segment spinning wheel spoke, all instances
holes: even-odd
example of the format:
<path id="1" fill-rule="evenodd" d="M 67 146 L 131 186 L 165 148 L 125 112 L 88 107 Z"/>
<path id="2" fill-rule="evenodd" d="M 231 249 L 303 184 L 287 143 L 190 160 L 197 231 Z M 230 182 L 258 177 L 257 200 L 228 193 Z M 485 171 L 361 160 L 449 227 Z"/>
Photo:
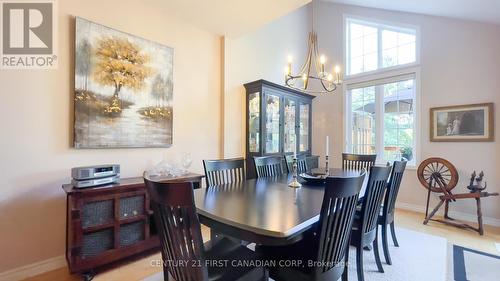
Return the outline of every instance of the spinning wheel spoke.
<path id="1" fill-rule="evenodd" d="M 432 171 L 433 173 L 437 171 L 436 170 L 435 164 L 437 163 L 431 163 Z"/>
<path id="2" fill-rule="evenodd" d="M 432 175 L 432 172 L 430 172 L 426 170 L 422 173 L 425 175 L 430 175 L 428 176 Z"/>
<path id="3" fill-rule="evenodd" d="M 432 174 L 433 172 L 427 167 L 425 167 L 424 172 L 423 170 L 424 174 Z"/>
<path id="4" fill-rule="evenodd" d="M 439 170 L 436 172 L 441 173 L 442 173 L 444 168 L 446 168 L 446 166 L 441 164 Z"/>

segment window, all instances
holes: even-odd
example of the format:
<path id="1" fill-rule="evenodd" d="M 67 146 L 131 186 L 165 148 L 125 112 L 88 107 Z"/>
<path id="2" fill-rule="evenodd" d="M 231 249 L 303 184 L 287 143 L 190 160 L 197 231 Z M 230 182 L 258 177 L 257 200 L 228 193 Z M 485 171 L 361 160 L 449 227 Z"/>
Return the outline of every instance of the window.
<path id="1" fill-rule="evenodd" d="M 358 154 L 377 154 L 378 163 L 391 162 L 395 160 L 405 159 L 411 164 L 415 164 L 416 146 L 416 106 L 416 74 L 406 74 L 347 85 L 347 127 L 347 151 Z"/>
<path id="2" fill-rule="evenodd" d="M 418 139 L 417 129 L 419 113 L 417 107 L 419 70 L 418 63 L 418 28 L 384 24 L 346 16 L 345 25 L 345 47 L 346 77 L 344 81 L 345 101 L 345 148 L 347 152 L 359 154 L 377 154 L 377 163 L 381 164 L 403 159 L 409 161 L 409 166 L 414 166 L 416 162 Z"/>
<path id="3" fill-rule="evenodd" d="M 349 18 L 346 18 L 346 60 L 347 76 L 374 71 L 386 68 L 409 64 L 417 62 L 417 34 L 416 29 L 392 26 L 378 23 Z"/>

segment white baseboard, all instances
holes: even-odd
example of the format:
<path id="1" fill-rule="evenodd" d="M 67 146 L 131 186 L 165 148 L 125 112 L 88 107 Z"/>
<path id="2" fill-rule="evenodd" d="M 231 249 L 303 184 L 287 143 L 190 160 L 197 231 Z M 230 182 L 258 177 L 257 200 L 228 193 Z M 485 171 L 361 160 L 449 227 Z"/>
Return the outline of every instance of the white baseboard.
<path id="1" fill-rule="evenodd" d="M 473 222 L 477 222 L 477 215 L 468 213 L 454 211 L 450 210 L 449 213 L 450 217 L 452 217 L 461 220 Z M 414 204 L 401 202 L 397 202 L 396 204 L 396 208 L 413 211 L 423 213 L 425 213 L 425 206 L 421 205 Z M 493 226 L 500 227 L 500 219 L 496 218 L 488 217 L 483 216 L 483 223 L 489 225 Z"/>
<path id="2" fill-rule="evenodd" d="M 31 277 L 53 270 L 66 266 L 66 260 L 64 255 L 55 257 L 45 260 L 41 261 L 27 265 L 16 268 L 0 273 L 0 280 L 11 281 L 15 281 L 25 279 Z"/>

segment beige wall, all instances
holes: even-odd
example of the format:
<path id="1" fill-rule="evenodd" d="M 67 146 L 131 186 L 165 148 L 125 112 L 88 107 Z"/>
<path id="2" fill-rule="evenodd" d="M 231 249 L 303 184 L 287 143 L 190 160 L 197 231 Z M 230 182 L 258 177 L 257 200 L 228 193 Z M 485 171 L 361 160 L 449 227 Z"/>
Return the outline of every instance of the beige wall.
<path id="1" fill-rule="evenodd" d="M 301 55 L 305 53 L 307 46 L 305 39 L 310 29 L 310 15 L 307 9 L 301 8 L 247 35 L 234 38 L 225 38 L 224 89 L 224 157 L 242 157 L 245 153 L 245 92 L 243 84 L 263 78 L 281 84 L 284 76 L 284 67 L 287 62 L 287 54 Z"/>
<path id="2" fill-rule="evenodd" d="M 341 62 L 343 58 L 343 14 L 350 14 L 379 20 L 420 26 L 421 36 L 421 75 L 420 150 L 421 160 L 431 156 L 445 157 L 455 164 L 460 173 L 461 180 L 455 192 L 466 192 L 467 178 L 473 169 L 485 171 L 490 191 L 500 191 L 500 177 L 498 170 L 500 155 L 499 141 L 484 143 L 429 143 L 429 107 L 459 104 L 490 102 L 500 103 L 500 26 L 443 18 L 320 2 L 318 32 L 320 52 L 326 54 L 330 62 Z M 226 42 L 226 70 L 225 77 L 225 156 L 244 155 L 245 147 L 244 109 L 245 105 L 243 83 L 262 78 L 278 83 L 283 84 L 282 71 L 288 53 L 293 53 L 298 61 L 302 62 L 305 54 L 305 45 L 296 45 L 292 50 L 289 44 L 305 44 L 309 27 L 309 6 L 306 6 L 248 35 Z M 333 164 L 340 167 L 340 157 L 343 150 L 343 94 L 341 88 L 337 93 L 317 96 L 313 104 L 313 154 L 324 155 L 324 142 L 326 134 L 330 136 L 333 150 Z M 417 181 L 415 170 L 407 170 L 398 202 L 401 206 L 422 208 L 425 204 L 426 192 Z M 500 205 L 497 198 L 487 198 L 483 204 L 484 215 L 494 219 L 486 222 L 500 223 Z M 461 212 L 470 217 L 475 216 L 475 203 L 471 201 L 462 201 L 453 204 L 450 210 Z M 500 132 L 500 122 L 496 122 L 496 132 Z"/>
<path id="3" fill-rule="evenodd" d="M 191 152 L 194 160 L 192 170 L 199 172 L 203 171 L 201 159 L 221 156 L 221 43 L 220 38 L 180 21 L 166 11 L 144 4 L 138 7 L 138 1 L 110 0 L 103 1 L 91 0 L 80 1 L 65 0 L 59 2 L 59 66 L 57 70 L 0 70 L 0 172 L 0 272 L 13 268 L 64 254 L 65 244 L 65 195 L 61 188 L 61 184 L 69 182 L 70 167 L 106 163 L 120 163 L 122 168 L 122 177 L 140 176 L 144 170 L 150 168 L 164 157 L 168 160 L 178 161 L 183 152 Z M 71 148 L 72 122 L 72 111 L 74 16 L 79 16 L 174 48 L 174 120 L 173 147 L 166 149 L 124 149 L 76 150 Z"/>

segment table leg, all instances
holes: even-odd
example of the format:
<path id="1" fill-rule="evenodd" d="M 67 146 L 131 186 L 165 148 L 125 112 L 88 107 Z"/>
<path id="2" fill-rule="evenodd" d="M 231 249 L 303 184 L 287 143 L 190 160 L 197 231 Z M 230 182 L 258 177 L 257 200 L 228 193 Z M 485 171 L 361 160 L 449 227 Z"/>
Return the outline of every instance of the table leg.
<path id="1" fill-rule="evenodd" d="M 481 198 L 476 198 L 477 207 L 478 225 L 478 231 L 480 235 L 483 235 L 484 233 L 483 225 L 482 214 L 480 199 Z"/>

